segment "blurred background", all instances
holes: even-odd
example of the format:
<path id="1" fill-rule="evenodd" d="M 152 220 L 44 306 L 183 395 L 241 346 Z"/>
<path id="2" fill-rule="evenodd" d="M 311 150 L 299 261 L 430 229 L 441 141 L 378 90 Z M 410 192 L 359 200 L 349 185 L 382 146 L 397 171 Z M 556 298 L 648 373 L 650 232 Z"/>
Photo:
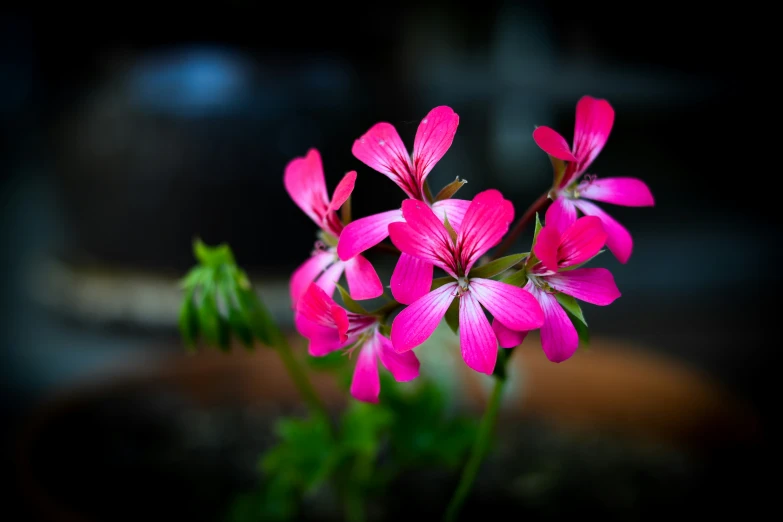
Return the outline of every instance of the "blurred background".
<path id="1" fill-rule="evenodd" d="M 459 198 L 494 186 L 515 202 L 519 214 L 551 184 L 551 166 L 530 136 L 535 125 L 550 125 L 571 140 L 576 102 L 585 93 L 610 100 L 617 114 L 611 138 L 591 170 L 600 176 L 636 176 L 646 181 L 657 199 L 655 208 L 632 209 L 603 206 L 634 235 L 634 253 L 626 266 L 603 254 L 624 296 L 611 308 L 584 306 L 595 342 L 592 351 L 560 366 L 544 364 L 535 343 L 525 349 L 529 386 L 522 404 L 538 423 L 561 417 L 598 437 L 595 445 L 535 438 L 526 427 L 518 432 L 533 441 L 517 455 L 569 454 L 571 486 L 550 490 L 551 505 L 561 506 L 581 491 L 573 510 L 635 518 L 658 505 L 705 511 L 760 508 L 766 497 L 757 481 L 768 449 L 767 427 L 773 405 L 771 356 L 776 344 L 767 340 L 765 299 L 779 283 L 775 220 L 757 204 L 759 165 L 735 141 L 745 117 L 738 88 L 749 72 L 722 23 L 673 15 L 668 8 L 577 6 L 487 1 L 478 8 L 420 2 L 415 9 L 371 8 L 339 14 L 327 6 L 276 5 L 275 12 L 232 5 L 155 22 L 117 16 L 94 25 L 86 16 L 72 22 L 0 16 L 0 216 L 2 418 L 6 457 L 14 485 L 7 505 L 17 520 L 118 520 L 159 501 L 170 512 L 189 491 L 184 477 L 212 476 L 219 486 L 206 511 L 190 508 L 195 519 L 209 519 L 234 488 L 252 483 L 262 423 L 247 413 L 214 427 L 214 417 L 171 417 L 189 406 L 174 392 L 112 403 L 113 385 L 138 372 L 188 363 L 175 329 L 180 298 L 175 281 L 192 266 L 191 242 L 197 235 L 208 243 L 229 242 L 277 317 L 291 325 L 286 278 L 311 250 L 315 227 L 286 196 L 281 179 L 286 162 L 314 147 L 320 149 L 330 192 L 348 169 L 359 173 L 353 204 L 354 217 L 396 207 L 402 192 L 350 155 L 352 142 L 378 120 L 391 122 L 411 149 L 418 123 L 433 106 L 450 105 L 461 117 L 454 145 L 429 177 L 435 191 L 458 176 L 469 180 Z M 606 456 L 616 430 L 625 438 L 652 440 L 666 455 L 627 458 Z M 209 362 L 187 374 L 194 389 L 208 396 L 208 382 Z M 194 446 L 166 452 L 179 430 L 202 433 Z M 104 484 L 123 484 L 123 495 L 110 506 Z M 528 503 L 532 515 L 555 516 L 559 511 Z M 388 276 L 394 260 L 378 258 L 379 271 Z M 518 243 L 526 251 L 532 231 Z M 226 356 L 213 363 L 226 371 Z M 602 386 L 599 404 L 590 400 Z M 623 388 L 642 381 L 650 387 Z"/>

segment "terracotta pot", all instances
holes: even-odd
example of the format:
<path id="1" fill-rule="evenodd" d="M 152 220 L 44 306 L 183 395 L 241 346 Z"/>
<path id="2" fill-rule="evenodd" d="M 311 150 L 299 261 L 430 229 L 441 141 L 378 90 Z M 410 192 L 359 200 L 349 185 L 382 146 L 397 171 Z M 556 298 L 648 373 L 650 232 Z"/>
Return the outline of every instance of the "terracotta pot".
<path id="1" fill-rule="evenodd" d="M 530 338 L 513 358 L 513 371 L 517 374 L 503 408 L 501 425 L 516 426 L 537 421 L 572 432 L 612 434 L 627 439 L 667 445 L 689 452 L 751 441 L 758 435 L 756 418 L 749 409 L 703 375 L 674 362 L 620 342 L 594 339 L 592 349 L 559 366 L 548 362 L 538 348 L 538 338 Z M 78 447 L 84 432 L 91 424 L 79 418 L 99 401 L 107 402 L 101 415 L 117 415 L 124 411 L 114 399 L 154 390 L 161 403 L 171 402 L 172 393 L 187 400 L 187 408 L 253 407 L 267 415 L 269 422 L 285 411 L 301 408 L 296 392 L 273 350 L 259 349 L 250 354 L 238 348 L 229 355 L 208 351 L 194 356 L 178 355 L 163 359 L 141 371 L 136 370 L 102 377 L 60 394 L 37 409 L 20 435 L 17 456 L 18 472 L 25 498 L 45 520 L 102 520 L 84 506 L 97 501 L 89 496 L 96 478 L 80 483 L 79 470 L 71 470 L 64 478 L 41 480 L 48 467 L 45 447 L 65 443 L 48 439 L 50 433 L 72 433 Z M 479 410 L 488 390 L 486 379 L 457 364 L 457 389 L 463 390 L 458 398 L 465 408 Z M 328 405 L 337 410 L 347 399 L 328 374 L 314 374 L 314 383 Z M 189 506 L 183 505 L 179 512 L 187 519 Z M 292 339 L 296 350 L 303 349 L 300 339 Z M 198 422 L 191 420 L 188 429 L 196 430 Z M 219 484 L 220 488 L 238 487 L 234 484 Z M 67 484 L 63 491 L 56 491 L 57 485 Z M 90 443 L 80 451 L 91 451 Z M 116 479 L 111 474 L 100 480 Z M 104 434 L 94 438 L 102 442 Z M 187 466 L 188 456 L 180 464 Z"/>

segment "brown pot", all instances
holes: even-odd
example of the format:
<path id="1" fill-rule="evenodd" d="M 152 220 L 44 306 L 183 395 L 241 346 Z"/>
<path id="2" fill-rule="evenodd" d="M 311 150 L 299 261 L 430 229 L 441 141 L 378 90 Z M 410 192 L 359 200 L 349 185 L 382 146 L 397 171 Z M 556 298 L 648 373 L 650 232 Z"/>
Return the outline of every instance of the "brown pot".
<path id="1" fill-rule="evenodd" d="M 516 424 L 536 420 L 574 432 L 601 432 L 657 444 L 665 443 L 687 451 L 708 449 L 753 440 L 758 434 L 756 418 L 750 410 L 705 376 L 675 362 L 621 342 L 594 338 L 591 349 L 562 364 L 553 364 L 547 361 L 538 347 L 538 339 L 531 336 L 513 358 L 513 371 L 522 373 L 521 386 L 512 386 L 502 410 L 501 424 Z M 144 369 L 102 377 L 59 394 L 36 410 L 20 435 L 16 456 L 23 493 L 36 512 L 46 520 L 97 520 L 68 504 L 68 499 L 41 482 L 36 473 L 42 469 L 34 461 L 46 439 L 47 432 L 67 417 L 77 418 L 91 404 L 103 398 L 145 390 L 174 390 L 192 405 L 205 408 L 233 405 L 253 405 L 267 411 L 271 420 L 284 411 L 299 408 L 298 396 L 274 351 L 263 349 L 250 353 L 237 349 L 228 355 L 209 350 L 194 356 L 180 355 L 164 358 Z M 466 408 L 480 410 L 488 389 L 486 379 L 458 364 L 463 403 Z M 314 374 L 314 384 L 327 404 L 334 409 L 343 406 L 347 398 L 328 374 Z M 302 340 L 292 339 L 295 350 L 303 349 Z"/>

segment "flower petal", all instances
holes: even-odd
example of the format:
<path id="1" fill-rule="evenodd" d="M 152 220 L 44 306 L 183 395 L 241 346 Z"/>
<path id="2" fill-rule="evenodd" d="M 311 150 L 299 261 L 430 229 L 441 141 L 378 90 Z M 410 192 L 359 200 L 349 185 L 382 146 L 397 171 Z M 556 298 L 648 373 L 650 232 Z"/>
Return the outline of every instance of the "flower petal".
<path id="1" fill-rule="evenodd" d="M 554 295 L 533 288 L 531 291 L 540 303 L 545 316 L 545 321 L 540 330 L 542 349 L 549 360 L 553 362 L 561 362 L 570 358 L 576 351 L 578 347 L 578 334 L 570 319 L 557 301 Z"/>
<path id="2" fill-rule="evenodd" d="M 378 354 L 383 365 L 390 372 L 397 382 L 406 382 L 414 379 L 419 376 L 420 363 L 413 351 L 398 353 L 394 350 L 391 340 L 377 333 L 376 338 L 379 345 Z"/>
<path id="3" fill-rule="evenodd" d="M 527 291 L 522 288 L 502 282 L 489 279 L 471 279 L 469 285 L 469 291 L 493 316 L 497 320 L 507 327 L 513 330 L 524 331 L 540 328 L 545 320 L 540 306 L 534 297 Z"/>
<path id="4" fill-rule="evenodd" d="M 456 199 L 448 199 L 435 202 L 432 206 L 433 210 L 438 217 L 443 221 L 447 218 L 454 231 L 458 233 L 460 231 L 462 222 L 465 214 L 471 202 L 470 200 Z"/>
<path id="5" fill-rule="evenodd" d="M 393 210 L 369 216 L 353 221 L 344 227 L 340 235 L 337 250 L 338 255 L 342 261 L 348 260 L 383 241 L 388 235 L 388 227 L 390 223 L 404 221 L 401 209 Z"/>
<path id="6" fill-rule="evenodd" d="M 358 255 L 349 260 L 344 262 L 346 277 L 351 297 L 356 300 L 363 300 L 376 298 L 383 294 L 383 287 L 379 277 L 371 263 L 365 257 Z"/>
<path id="7" fill-rule="evenodd" d="M 609 305 L 618 298 L 621 294 L 610 271 L 604 268 L 581 268 L 546 277 L 546 281 L 555 289 L 583 301 L 600 306 Z"/>
<path id="8" fill-rule="evenodd" d="M 392 274 L 390 283 L 392 295 L 398 302 L 408 305 L 429 292 L 432 284 L 433 276 L 433 265 L 427 262 L 403 252 L 400 257 Z"/>
<path id="9" fill-rule="evenodd" d="M 322 288 L 327 295 L 332 296 L 336 288 L 336 285 L 343 273 L 345 266 L 344 262 L 338 261 L 327 268 L 320 277 L 316 280 L 316 284 L 321 288 Z"/>
<path id="10" fill-rule="evenodd" d="M 310 149 L 305 157 L 294 158 L 286 167 L 284 174 L 284 185 L 290 197 L 316 224 L 320 226 L 329 204 L 320 154 L 316 149 Z"/>
<path id="11" fill-rule="evenodd" d="M 459 117 L 450 107 L 440 106 L 431 110 L 421 122 L 418 128 L 414 143 L 413 158 L 413 163 L 420 188 L 433 166 L 445 155 L 452 143 L 459 123 Z"/>
<path id="12" fill-rule="evenodd" d="M 580 196 L 589 199 L 625 206 L 635 207 L 650 206 L 654 206 L 654 199 L 648 186 L 642 181 L 636 178 L 622 177 L 616 178 L 600 178 L 580 184 L 579 189 Z"/>
<path id="13" fill-rule="evenodd" d="M 540 230 L 536 238 L 536 242 L 533 248 L 533 252 L 536 256 L 548 270 L 557 271 L 558 265 L 558 250 L 561 240 L 560 235 L 556 229 L 547 225 Z"/>
<path id="14" fill-rule="evenodd" d="M 633 241 L 629 232 L 613 218 L 597 206 L 585 200 L 581 199 L 573 203 L 586 215 L 599 217 L 607 235 L 606 245 L 621 263 L 626 263 L 631 255 L 633 247 Z"/>
<path id="15" fill-rule="evenodd" d="M 289 287 L 292 308 L 295 308 L 299 299 L 307 290 L 310 285 L 318 276 L 328 266 L 334 261 L 334 257 L 333 253 L 327 252 L 322 252 L 312 256 L 308 259 L 295 270 L 291 277 Z"/>
<path id="16" fill-rule="evenodd" d="M 533 133 L 533 139 L 540 148 L 549 155 L 561 160 L 574 162 L 578 159 L 572 154 L 569 146 L 565 138 L 549 127 L 545 126 L 538 126 Z"/>
<path id="17" fill-rule="evenodd" d="M 377 403 L 380 391 L 380 381 L 378 368 L 377 364 L 376 343 L 366 342 L 360 349 L 355 368 L 350 389 L 351 395 L 356 399 L 364 402 Z"/>
<path id="18" fill-rule="evenodd" d="M 576 119 L 574 137 L 574 154 L 578 159 L 578 166 L 575 172 L 575 176 L 585 171 L 598 155 L 607 141 L 613 125 L 615 114 L 613 108 L 606 100 L 598 99 L 588 96 L 584 96 L 579 100 L 576 110 Z"/>
<path id="19" fill-rule="evenodd" d="M 605 244 L 607 239 L 607 234 L 604 230 L 601 220 L 594 216 L 585 216 L 577 220 L 572 226 L 567 229 L 560 239 L 560 245 L 558 251 L 558 265 L 562 268 L 579 264 L 584 262 L 596 255 Z"/>
<path id="20" fill-rule="evenodd" d="M 565 232 L 577 219 L 577 215 L 576 208 L 569 199 L 561 196 L 556 199 L 548 208 L 545 215 L 545 225 L 549 227 L 553 227 L 561 234 Z"/>
<path id="21" fill-rule="evenodd" d="M 309 320 L 301 313 L 297 313 L 295 317 L 295 325 L 298 332 L 309 341 L 308 348 L 308 354 L 318 357 L 326 355 L 350 343 L 350 339 L 346 342 L 341 342 L 338 330 L 336 328 L 321 325 Z"/>
<path id="22" fill-rule="evenodd" d="M 352 150 L 353 155 L 368 166 L 388 177 L 404 190 L 409 197 L 419 198 L 421 194 L 417 180 L 414 176 L 409 154 L 395 128 L 391 124 L 383 122 L 373 126 L 361 137 L 355 141 Z"/>
<path id="23" fill-rule="evenodd" d="M 321 288 L 317 285 L 311 283 L 306 290 L 299 301 L 296 310 L 297 316 L 301 316 L 310 321 L 316 324 L 327 327 L 337 329 L 337 325 L 333 311 L 333 306 L 337 306 L 336 302 Z"/>
<path id="24" fill-rule="evenodd" d="M 467 210 L 461 226 L 457 242 L 464 274 L 467 274 L 474 263 L 491 248 L 499 242 L 508 230 L 510 224 L 514 218 L 514 209 L 512 204 L 503 198 L 502 194 L 497 190 L 491 189 L 479 193 L 475 196 Z"/>
<path id="25" fill-rule="evenodd" d="M 408 199 L 403 202 L 402 207 L 405 223 L 392 223 L 389 227 L 389 233 L 393 244 L 403 252 L 444 269 L 452 275 L 456 275 L 455 257 L 453 253 L 454 244 L 444 225 L 425 202 Z"/>
<path id="26" fill-rule="evenodd" d="M 333 303 L 330 309 L 341 342 L 345 344 L 348 340 L 349 321 L 347 311 L 343 308 L 335 303 Z"/>
<path id="27" fill-rule="evenodd" d="M 341 207 L 350 196 L 354 188 L 357 175 L 356 171 L 349 171 L 343 178 L 336 187 L 331 201 L 329 205 L 328 211 L 338 211 Z"/>
<path id="28" fill-rule="evenodd" d="M 501 348 L 512 348 L 521 344 L 524 340 L 528 332 L 526 331 L 516 331 L 508 328 L 495 318 L 492 322 L 491 326 L 498 340 L 498 342 Z"/>
<path id="29" fill-rule="evenodd" d="M 394 320 L 391 329 L 391 338 L 395 351 L 402 352 L 409 350 L 425 342 L 432 334 L 445 314 L 449 306 L 456 296 L 457 283 L 449 283 L 430 292 L 413 303 L 400 312 Z"/>
<path id="30" fill-rule="evenodd" d="M 480 373 L 491 374 L 494 370 L 497 358 L 498 345 L 496 336 L 490 325 L 486 316 L 478 301 L 470 291 L 460 296 L 459 311 L 459 331 L 460 345 L 463 358 L 468 367 Z"/>

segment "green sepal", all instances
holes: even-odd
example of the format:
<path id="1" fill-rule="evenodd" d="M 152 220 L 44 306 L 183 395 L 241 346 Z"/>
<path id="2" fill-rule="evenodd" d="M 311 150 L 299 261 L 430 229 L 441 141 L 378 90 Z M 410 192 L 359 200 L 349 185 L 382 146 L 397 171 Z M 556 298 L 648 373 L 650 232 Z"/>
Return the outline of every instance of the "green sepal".
<path id="1" fill-rule="evenodd" d="M 500 280 L 503 282 L 514 286 L 523 287 L 527 282 L 528 278 L 527 277 L 526 270 L 527 269 L 523 268 L 518 271 L 511 274 Z"/>
<path id="2" fill-rule="evenodd" d="M 448 308 L 445 314 L 445 318 L 446 322 L 454 334 L 458 333 L 459 325 L 459 298 L 454 298 L 454 299 Z"/>
<path id="3" fill-rule="evenodd" d="M 181 336 L 187 348 L 193 348 L 199 332 L 198 311 L 193 300 L 193 290 L 189 289 L 186 293 L 180 309 L 178 323 Z"/>
<path id="4" fill-rule="evenodd" d="M 360 314 L 369 315 L 369 312 L 361 305 L 351 298 L 347 290 L 336 282 L 336 286 L 339 291 L 343 302 L 344 307 L 349 311 Z"/>
<path id="5" fill-rule="evenodd" d="M 553 187 L 558 188 L 563 178 L 566 168 L 567 163 L 563 160 L 558 159 L 553 156 L 549 155 L 549 158 L 553 168 L 553 176 L 554 180 Z"/>
<path id="6" fill-rule="evenodd" d="M 502 257 L 486 264 L 472 269 L 469 274 L 471 278 L 488 278 L 501 273 L 510 268 L 521 261 L 530 254 L 526 253 L 521 253 Z"/>
<path id="7" fill-rule="evenodd" d="M 444 225 L 452 241 L 452 242 L 456 244 L 457 238 L 457 234 L 455 230 L 453 228 L 448 219 L 448 216 L 445 216 L 444 223 Z"/>
<path id="8" fill-rule="evenodd" d="M 439 201 L 451 198 L 463 185 L 467 183 L 467 180 L 460 180 L 458 176 L 454 181 L 450 183 L 441 189 L 435 198 L 435 201 Z"/>
<path id="9" fill-rule="evenodd" d="M 587 327 L 587 324 L 582 311 L 578 303 L 574 297 L 559 292 L 555 294 L 556 299 L 565 310 L 580 321 Z"/>

